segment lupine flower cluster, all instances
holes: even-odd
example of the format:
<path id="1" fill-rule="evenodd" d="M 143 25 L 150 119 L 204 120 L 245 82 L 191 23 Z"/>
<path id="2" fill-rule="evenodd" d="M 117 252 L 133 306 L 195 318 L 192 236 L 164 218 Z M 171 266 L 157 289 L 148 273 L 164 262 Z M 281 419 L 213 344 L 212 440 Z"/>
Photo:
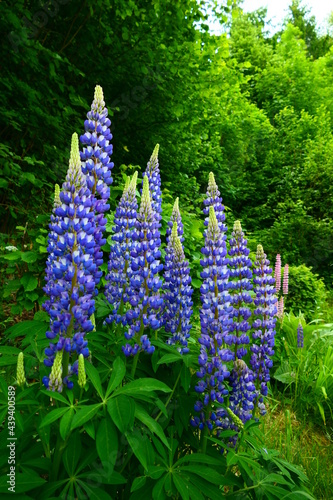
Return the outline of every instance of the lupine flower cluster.
<path id="1" fill-rule="evenodd" d="M 214 176 L 210 173 L 206 198 L 204 202 L 205 228 L 201 262 L 202 272 L 200 322 L 201 326 L 199 364 L 195 389 L 198 395 L 192 425 L 206 431 L 229 429 L 240 431 L 247 420 L 254 417 L 257 407 L 262 415 L 265 411 L 263 399 L 266 394 L 273 354 L 277 304 L 275 280 L 279 291 L 281 287 L 281 260 L 278 254 L 274 278 L 262 246 L 258 245 L 252 280 L 250 253 L 240 222 L 235 221 L 228 256 L 224 207 Z M 68 173 L 62 188 L 56 187 L 54 206 L 50 226 L 45 292 L 49 296 L 44 306 L 50 317 L 50 325 L 46 335 L 50 342 L 44 362 L 51 372 L 42 381 L 49 390 L 61 392 L 64 386 L 73 387 L 72 375 L 77 375 L 80 389 L 86 386 L 85 360 L 89 355 L 86 334 L 94 330 L 95 297 L 102 273 L 99 269 L 103 261 L 104 234 L 113 163 L 109 160 L 112 152 L 110 125 L 101 87 L 97 86 L 93 103 L 85 124 L 85 134 L 80 138 L 84 146 L 80 159 L 77 134 L 73 135 Z M 137 173 L 127 181 L 115 214 L 112 241 L 106 279 L 105 295 L 113 310 L 105 322 L 123 325 L 126 343 L 122 348 L 125 356 L 136 356 L 132 366 L 136 367 L 139 351 L 151 354 L 154 350 L 149 333 L 164 327 L 168 343 L 183 354 L 189 353 L 188 340 L 191 331 L 192 293 L 190 270 L 183 248 L 184 229 L 177 199 L 166 232 L 166 252 L 163 282 L 160 277 L 163 267 L 161 260 L 161 184 L 157 145 L 154 150 L 143 176 L 141 200 L 139 210 L 136 198 Z M 25 384 L 23 354 L 18 358 L 17 379 L 20 386 Z M 283 294 L 288 294 L 288 265 L 284 267 Z M 303 346 L 303 331 L 300 323 L 298 330 L 298 347 Z M 250 307 L 252 300 L 251 293 L 255 295 L 252 317 Z M 249 353 L 251 368 L 244 362 Z M 236 445 L 237 436 L 231 441 Z"/>
<path id="2" fill-rule="evenodd" d="M 151 354 L 154 350 L 147 335 L 143 331 L 148 328 L 157 330 L 161 324 L 158 313 L 162 306 L 163 302 L 159 292 L 162 284 L 159 274 L 164 267 L 160 262 L 161 253 L 159 248 L 161 243 L 159 231 L 159 223 L 156 217 L 156 213 L 152 208 L 148 176 L 144 176 L 141 202 L 132 237 L 134 242 L 131 251 L 131 264 L 128 271 L 129 284 L 127 288 L 128 303 L 131 307 L 126 313 L 126 320 L 129 326 L 125 334 L 126 340 L 135 339 L 134 347 L 128 343 L 123 347 L 123 351 L 126 356 L 134 356 L 142 349 Z"/>
<path id="3" fill-rule="evenodd" d="M 247 305 L 251 303 L 252 299 L 249 292 L 252 288 L 251 280 L 252 274 L 250 269 L 252 263 L 248 256 L 250 252 L 247 246 L 247 241 L 244 236 L 239 220 L 234 223 L 234 228 L 230 242 L 229 258 L 230 266 L 230 277 L 229 288 L 230 298 L 232 306 L 228 316 L 234 320 L 228 325 L 228 333 L 224 337 L 225 343 L 230 346 L 234 346 L 235 358 L 241 359 L 246 355 L 247 349 L 243 346 L 249 344 L 250 339 L 247 333 L 250 329 L 249 319 L 251 315 L 251 311 Z"/>
<path id="4" fill-rule="evenodd" d="M 94 98 L 91 108 L 87 115 L 87 119 L 84 123 L 85 128 L 85 132 L 80 138 L 81 143 L 85 146 L 81 153 L 82 167 L 82 171 L 86 176 L 86 180 L 87 186 L 91 192 L 95 219 L 94 239 L 95 243 L 94 250 L 94 260 L 96 267 L 94 273 L 94 279 L 97 286 L 102 275 L 102 271 L 99 270 L 99 266 L 103 264 L 103 254 L 101 247 L 107 242 L 103 236 L 106 226 L 107 220 L 103 214 L 110 209 L 108 202 L 110 195 L 110 186 L 113 180 L 111 174 L 111 170 L 115 164 L 109 160 L 113 150 L 113 146 L 109 143 L 112 137 L 110 130 L 111 121 L 108 117 L 108 110 L 105 106 L 103 91 L 100 86 L 96 86 Z"/>
<path id="5" fill-rule="evenodd" d="M 138 206 L 136 196 L 137 173 L 135 173 L 131 181 L 127 178 L 123 194 L 117 207 L 114 218 L 114 225 L 113 229 L 114 233 L 112 237 L 113 243 L 111 247 L 108 265 L 108 272 L 106 279 L 105 295 L 113 310 L 106 320 L 108 324 L 114 322 L 126 324 L 126 316 L 124 310 L 124 304 L 128 302 L 128 297 L 126 293 L 128 286 L 128 278 L 127 274 L 131 257 L 131 252 L 133 245 L 133 241 L 132 237 L 137 216 L 137 210 Z"/>
<path id="6" fill-rule="evenodd" d="M 95 224 L 92 197 L 86 183 L 86 179 L 81 170 L 81 165 L 77 134 L 73 134 L 69 166 L 67 176 L 60 193 L 56 198 L 54 211 L 51 220 L 48 244 L 49 257 L 47 261 L 46 278 L 47 282 L 45 290 L 49 297 L 44 306 L 50 317 L 50 326 L 46 334 L 47 338 L 53 341 L 45 351 L 46 357 L 44 364 L 52 368 L 50 377 L 44 377 L 43 382 L 47 388 L 61 392 L 64 382 L 69 389 L 74 385 L 69 376 L 77 372 L 77 360 L 68 365 L 69 356 L 82 354 L 86 358 L 89 354 L 85 334 L 93 329 L 90 317 L 94 311 L 95 283 L 94 279 L 96 267 L 94 260 L 95 238 L 94 240 Z M 65 352 L 64 378 L 62 381 L 62 358 Z"/>
<path id="7" fill-rule="evenodd" d="M 250 363 L 254 374 L 256 389 L 256 404 L 262 414 L 266 413 L 262 397 L 267 395 L 267 383 L 270 379 L 269 371 L 272 366 L 272 357 L 274 353 L 274 344 L 276 317 L 276 305 L 277 299 L 275 295 L 275 280 L 272 276 L 272 270 L 269 266 L 270 262 L 267 259 L 262 246 L 258 245 L 257 250 L 253 283 L 256 285 L 254 289 L 256 295 L 254 302 L 256 308 L 253 313 L 255 317 L 252 326 L 254 330 L 253 335 L 253 343 L 251 347 L 252 354 Z"/>
<path id="8" fill-rule="evenodd" d="M 304 336 L 303 327 L 300 321 L 297 328 L 297 347 L 299 348 L 303 348 L 304 346 Z"/>
<path id="9" fill-rule="evenodd" d="M 189 352 L 187 339 L 189 338 L 191 327 L 190 320 L 192 313 L 192 307 L 193 303 L 191 298 L 193 291 L 191 284 L 190 270 L 188 261 L 185 258 L 184 251 L 178 233 L 178 225 L 176 221 L 173 224 L 172 232 L 168 240 L 168 244 L 166 250 L 164 274 L 164 283 L 163 287 L 164 295 L 164 300 L 163 323 L 165 326 L 165 331 L 173 335 L 167 339 L 167 344 L 177 344 L 179 352 L 183 354 Z"/>
<path id="10" fill-rule="evenodd" d="M 202 395 L 202 400 L 196 401 L 195 410 L 200 413 L 191 420 L 191 424 L 203 429 L 205 425 L 211 430 L 218 419 L 215 413 L 210 411 L 213 402 L 223 403 L 228 391 L 224 381 L 231 375 L 226 363 L 234 358 L 234 354 L 228 349 L 223 347 L 223 336 L 227 330 L 229 320 L 228 313 L 229 302 L 230 298 L 227 289 L 228 278 L 229 272 L 224 262 L 227 251 L 223 237 L 215 214 L 214 207 L 210 205 L 208 227 L 205 233 L 205 245 L 202 249 L 203 258 L 201 262 L 203 269 L 201 275 L 203 282 L 200 290 L 201 294 L 202 307 L 200 311 L 201 335 L 198 340 L 201 345 L 199 359 L 198 384 L 194 387 L 197 393 Z"/>
<path id="11" fill-rule="evenodd" d="M 283 281 L 282 290 L 283 294 L 278 300 L 276 316 L 280 319 L 283 319 L 285 303 L 285 298 L 284 296 L 288 294 L 289 267 L 287 263 L 284 267 L 283 276 Z M 274 274 L 276 294 L 278 294 L 281 288 L 281 258 L 280 254 L 277 254 Z"/>

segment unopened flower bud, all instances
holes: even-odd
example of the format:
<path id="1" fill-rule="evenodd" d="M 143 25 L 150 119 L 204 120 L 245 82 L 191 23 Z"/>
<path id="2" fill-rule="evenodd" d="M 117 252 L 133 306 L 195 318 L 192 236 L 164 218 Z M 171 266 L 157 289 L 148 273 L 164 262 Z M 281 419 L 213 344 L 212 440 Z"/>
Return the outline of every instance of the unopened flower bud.
<path id="1" fill-rule="evenodd" d="M 82 389 L 85 387 L 86 383 L 86 375 L 84 361 L 84 357 L 81 353 L 79 356 L 78 365 L 78 384 Z"/>
<path id="2" fill-rule="evenodd" d="M 24 366 L 24 357 L 23 352 L 20 352 L 18 356 L 17 365 L 17 384 L 22 387 L 24 386 L 26 382 Z"/>

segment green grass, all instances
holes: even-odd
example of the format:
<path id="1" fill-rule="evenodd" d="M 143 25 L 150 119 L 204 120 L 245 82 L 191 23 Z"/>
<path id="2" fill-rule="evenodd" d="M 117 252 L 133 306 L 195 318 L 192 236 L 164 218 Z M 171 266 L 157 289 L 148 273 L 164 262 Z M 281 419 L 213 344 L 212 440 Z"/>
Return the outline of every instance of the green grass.
<path id="1" fill-rule="evenodd" d="M 261 425 L 264 437 L 265 447 L 279 450 L 283 458 L 293 463 L 302 467 L 310 480 L 311 488 L 314 495 L 319 500 L 328 500 L 333 499 L 333 428 L 328 428 L 324 426 L 320 427 L 315 426 L 311 421 L 306 421 L 302 422 L 298 420 L 292 408 L 286 409 L 282 409 L 282 404 L 278 403 L 270 407 L 267 414 L 262 420 Z"/>

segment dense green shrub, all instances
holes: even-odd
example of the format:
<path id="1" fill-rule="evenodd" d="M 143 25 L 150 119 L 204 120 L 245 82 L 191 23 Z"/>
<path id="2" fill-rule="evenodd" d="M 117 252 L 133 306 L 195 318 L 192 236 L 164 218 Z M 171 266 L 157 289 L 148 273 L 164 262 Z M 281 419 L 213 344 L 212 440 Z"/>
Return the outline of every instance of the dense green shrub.
<path id="1" fill-rule="evenodd" d="M 317 317 L 321 307 L 323 306 L 326 296 L 326 291 L 324 283 L 317 274 L 314 274 L 310 268 L 303 264 L 299 266 L 289 266 L 289 292 L 286 301 L 286 311 L 293 311 L 296 315 L 300 310 L 308 322 L 309 321 Z"/>

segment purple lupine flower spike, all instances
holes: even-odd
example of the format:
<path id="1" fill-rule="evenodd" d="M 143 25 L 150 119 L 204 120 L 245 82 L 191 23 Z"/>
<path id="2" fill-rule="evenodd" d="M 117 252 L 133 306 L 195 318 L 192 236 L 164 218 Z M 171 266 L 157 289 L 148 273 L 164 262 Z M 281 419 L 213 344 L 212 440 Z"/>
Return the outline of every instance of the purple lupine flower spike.
<path id="1" fill-rule="evenodd" d="M 283 294 L 286 295 L 288 294 L 288 289 L 289 271 L 289 265 L 287 264 L 286 263 L 284 267 L 283 280 Z"/>
<path id="2" fill-rule="evenodd" d="M 304 346 L 304 336 L 303 327 L 300 321 L 299 322 L 297 329 L 297 347 L 299 348 L 303 348 Z"/>
<path id="3" fill-rule="evenodd" d="M 170 236 L 166 250 L 164 274 L 164 283 L 163 287 L 164 293 L 164 303 L 163 322 L 165 326 L 165 331 L 173 335 L 167 339 L 167 344 L 177 344 L 179 352 L 183 354 L 189 352 L 187 340 L 189 338 L 191 329 L 190 318 L 192 314 L 192 307 L 193 303 L 191 299 L 193 291 L 191 283 L 189 264 L 185 257 L 181 241 L 178 235 L 177 222 L 174 222 L 172 232 Z"/>
<path id="4" fill-rule="evenodd" d="M 145 171 L 143 174 L 143 178 L 147 175 L 149 182 L 149 186 L 151 197 L 151 204 L 152 208 L 156 214 L 156 220 L 159 222 L 161 218 L 162 207 L 161 182 L 158 157 L 159 148 L 159 144 L 156 144 L 150 159 L 148 163 Z M 143 180 L 142 182 L 142 190 L 143 188 Z"/>
<path id="5" fill-rule="evenodd" d="M 111 171 L 114 165 L 109 159 L 114 147 L 110 143 L 112 136 L 110 129 L 111 122 L 108 116 L 108 110 L 105 106 L 103 91 L 101 87 L 97 85 L 95 89 L 94 99 L 90 110 L 87 114 L 87 119 L 84 124 L 85 128 L 85 132 L 80 138 L 81 143 L 85 146 L 81 152 L 82 168 L 83 173 L 86 175 L 87 185 L 93 195 L 95 216 L 95 229 L 94 236 L 95 242 L 94 259 L 96 267 L 94 273 L 94 278 L 97 286 L 102 275 L 102 271 L 99 270 L 99 266 L 103 264 L 103 254 L 101 247 L 107 242 L 103 236 L 106 226 L 107 220 L 103 214 L 110 209 L 108 202 L 110 195 L 110 185 L 113 181 Z"/>
<path id="6" fill-rule="evenodd" d="M 168 245 L 170 235 L 171 235 L 172 230 L 174 222 L 178 223 L 177 224 L 177 233 L 180 239 L 181 243 L 184 241 L 183 232 L 184 232 L 182 220 L 179 208 L 179 198 L 176 198 L 173 208 L 170 220 L 169 219 L 168 225 L 166 231 L 166 241 Z"/>
<path id="7" fill-rule="evenodd" d="M 276 293 L 278 294 L 280 290 L 281 286 L 281 258 L 280 254 L 277 254 L 276 257 L 275 271 L 274 273 L 275 283 Z"/>
<path id="8" fill-rule="evenodd" d="M 126 293 L 126 289 L 128 286 L 128 277 L 127 273 L 131 258 L 130 254 L 132 249 L 133 243 L 132 237 L 137 216 L 137 210 L 138 206 L 136 196 L 137 173 L 136 171 L 129 183 L 129 177 L 125 186 L 123 194 L 117 207 L 114 218 L 114 225 L 113 229 L 114 233 L 112 237 L 113 243 L 110 250 L 110 254 L 108 264 L 108 273 L 106 277 L 105 295 L 108 301 L 113 307 L 112 312 L 106 320 L 109 324 L 114 322 L 126 324 L 126 318 L 124 306 L 128 300 Z"/>
<path id="9" fill-rule="evenodd" d="M 256 285 L 254 290 L 256 294 L 254 301 L 256 308 L 253 312 L 255 319 L 252 325 L 254 330 L 253 335 L 253 343 L 251 347 L 252 354 L 250 361 L 255 378 L 256 392 L 256 399 L 254 413 L 257 406 L 263 416 L 266 411 L 263 401 L 263 397 L 267 395 L 267 383 L 270 379 L 269 372 L 273 365 L 272 358 L 274 351 L 274 344 L 276 317 L 276 307 L 277 299 L 275 295 L 275 279 L 271 276 L 272 270 L 269 266 L 270 262 L 266 258 L 262 245 L 258 245 L 257 250 L 255 267 L 253 271 L 255 276 L 252 282 Z"/>
<path id="10" fill-rule="evenodd" d="M 204 201 L 204 207 L 203 212 L 206 217 L 204 224 L 207 228 L 208 222 L 209 210 L 210 206 L 213 206 L 220 230 L 224 240 L 226 240 L 226 235 L 224 234 L 227 230 L 227 226 L 224 224 L 225 218 L 225 214 L 224 212 L 225 208 L 222 203 L 222 199 L 215 180 L 214 174 L 210 171 L 209 178 L 208 187 L 206 195 L 206 199 Z"/>
<path id="11" fill-rule="evenodd" d="M 228 270 L 225 262 L 226 249 L 213 206 L 210 205 L 208 227 L 205 233 L 205 245 L 202 249 L 203 258 L 201 262 L 203 269 L 201 275 L 203 282 L 200 290 L 202 305 L 200 312 L 201 335 L 198 340 L 201 346 L 199 358 L 200 369 L 197 373 L 199 380 L 194 390 L 203 396 L 196 404 L 194 408 L 200 414 L 191 419 L 191 425 L 197 426 L 202 430 L 206 425 L 210 431 L 214 425 L 220 425 L 220 421 L 216 418 L 217 413 L 213 411 L 212 406 L 213 402 L 223 403 L 224 399 L 229 393 L 223 381 L 231 375 L 225 363 L 233 359 L 234 355 L 230 350 L 223 347 L 223 333 L 228 323 L 228 315 L 226 307 L 230 300 L 227 289 L 228 285 Z"/>
<path id="12" fill-rule="evenodd" d="M 135 345 L 126 344 L 123 348 L 125 356 L 136 355 L 138 351 L 142 349 L 149 353 L 153 352 L 154 348 L 150 343 L 148 336 L 143 332 L 148 328 L 156 330 L 162 325 L 158 314 L 163 304 L 159 291 L 162 285 L 159 273 L 163 270 L 163 266 L 160 262 L 161 253 L 159 249 L 161 243 L 159 231 L 159 223 L 156 219 L 156 214 L 152 207 L 149 188 L 148 176 L 144 176 L 143 187 L 140 207 L 135 224 L 135 228 L 132 235 L 133 241 L 130 264 L 128 271 L 129 284 L 126 291 L 130 308 L 126 313 L 126 318 L 129 328 L 125 335 L 126 340 L 135 339 Z"/>
<path id="13" fill-rule="evenodd" d="M 228 328 L 228 332 L 224 337 L 224 342 L 230 346 L 234 346 L 235 358 L 242 359 L 246 354 L 248 350 L 244 347 L 251 342 L 247 333 L 251 328 L 248 320 L 251 315 L 250 309 L 247 305 L 251 303 L 252 299 L 249 292 L 253 287 L 250 281 L 252 277 L 252 273 L 250 269 L 252 263 L 248 256 L 250 252 L 247 246 L 247 241 L 244 236 L 241 226 L 240 221 L 235 221 L 231 240 L 230 241 L 229 259 L 231 268 L 229 286 L 232 308 L 229 315 L 233 319 Z"/>
<path id="14" fill-rule="evenodd" d="M 81 170 L 81 165 L 77 134 L 73 134 L 69 166 L 67 176 L 60 193 L 60 204 L 57 202 L 51 222 L 48 243 L 48 251 L 51 258 L 47 260 L 47 269 L 46 274 L 48 278 L 45 290 L 49 297 L 44 306 L 50 317 L 50 326 L 46 334 L 47 338 L 53 341 L 45 351 L 47 357 L 44 361 L 45 366 L 52 367 L 57 353 L 63 350 L 63 381 L 70 389 L 74 384 L 68 377 L 77 372 L 75 363 L 69 367 L 68 362 L 71 354 L 78 355 L 82 353 L 85 358 L 89 355 L 85 334 L 94 328 L 90 319 L 94 311 L 94 293 L 95 287 L 94 276 L 95 266 L 93 257 L 95 244 L 94 237 L 94 215 L 91 194 L 86 184 L 86 179 Z M 48 388 L 51 380 L 45 376 L 43 382 Z M 60 383 L 58 390 L 63 387 Z"/>

